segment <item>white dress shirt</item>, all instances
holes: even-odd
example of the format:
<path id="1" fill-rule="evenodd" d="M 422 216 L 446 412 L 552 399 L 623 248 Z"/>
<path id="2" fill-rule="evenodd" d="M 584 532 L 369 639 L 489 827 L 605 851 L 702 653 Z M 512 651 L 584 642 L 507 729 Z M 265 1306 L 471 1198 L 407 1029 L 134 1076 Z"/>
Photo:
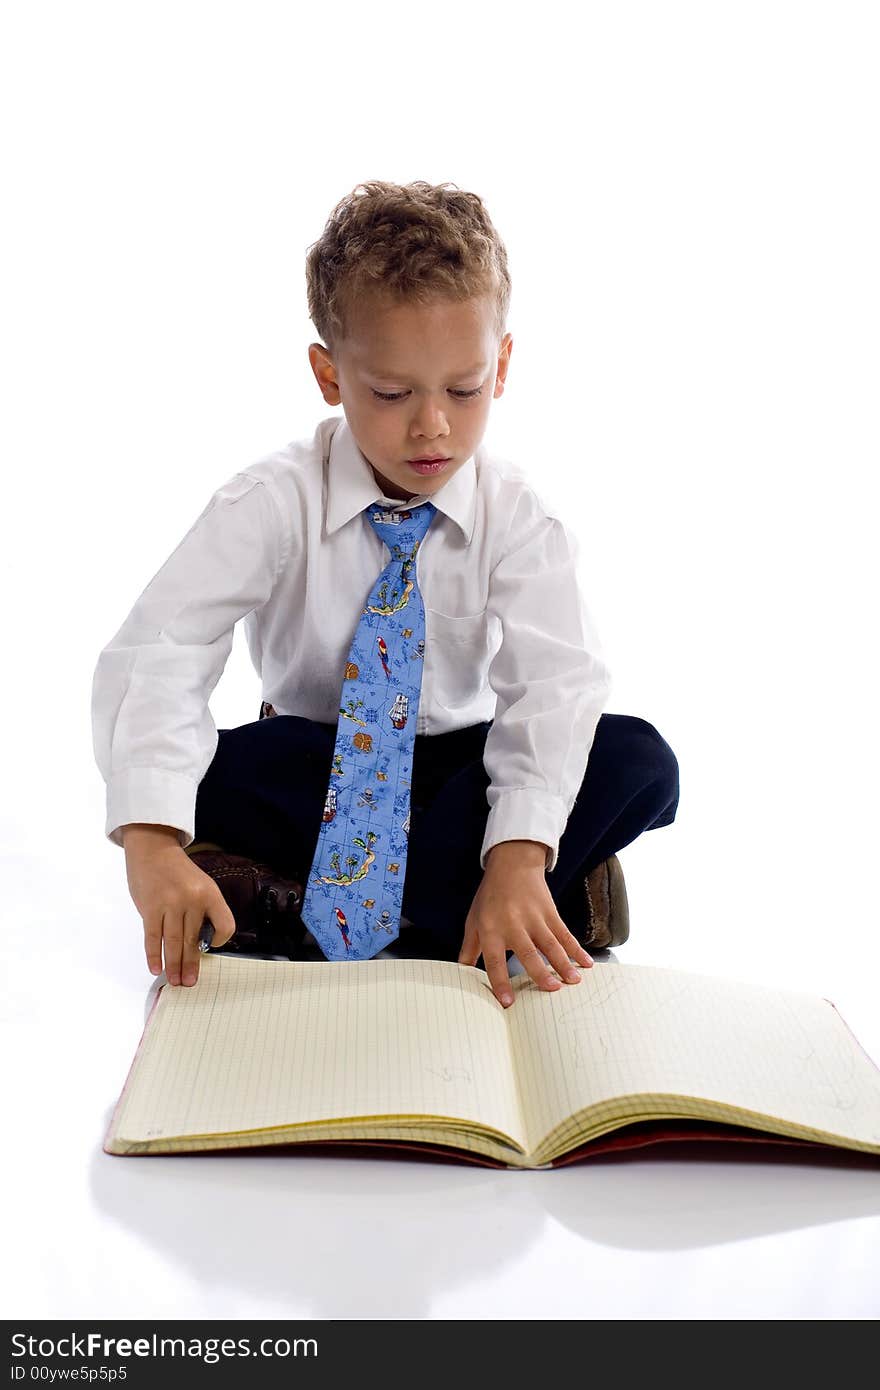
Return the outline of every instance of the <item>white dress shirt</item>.
<path id="1" fill-rule="evenodd" d="M 322 419 L 311 438 L 298 439 L 236 473 L 217 490 L 98 657 L 91 690 L 94 755 L 107 787 L 106 837 L 122 846 L 121 826 L 135 822 L 177 827 L 182 848 L 193 843 L 196 791 L 215 754 L 219 737 L 207 703 L 232 650 L 234 626 L 241 619 L 264 699 L 280 714 L 295 714 L 328 724 L 337 724 L 344 669 L 367 594 L 390 556 L 363 512 L 371 503 L 402 504 L 385 496 L 343 415 Z M 418 551 L 417 573 L 426 615 L 426 641 L 416 733 L 432 735 L 494 719 L 485 742 L 488 812 L 480 863 L 499 841 L 528 838 L 548 845 L 547 872 L 557 863 L 558 843 L 578 793 L 611 680 L 577 582 L 575 542 L 560 519 L 550 516 L 519 469 L 481 446 L 430 498 L 438 511 Z"/>

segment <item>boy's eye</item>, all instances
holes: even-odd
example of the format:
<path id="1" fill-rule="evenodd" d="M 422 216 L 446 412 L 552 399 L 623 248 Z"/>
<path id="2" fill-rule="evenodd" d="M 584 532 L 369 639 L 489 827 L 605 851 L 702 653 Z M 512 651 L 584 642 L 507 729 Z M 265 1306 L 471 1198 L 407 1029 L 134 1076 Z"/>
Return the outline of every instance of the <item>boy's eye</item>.
<path id="1" fill-rule="evenodd" d="M 394 393 L 384 393 L 372 388 L 371 388 L 375 397 L 388 401 L 394 401 L 402 399 L 407 394 L 406 392 Z M 465 399 L 472 398 L 481 394 L 483 388 L 481 387 L 468 391 L 462 391 L 452 390 L 450 393 L 460 399 Z"/>

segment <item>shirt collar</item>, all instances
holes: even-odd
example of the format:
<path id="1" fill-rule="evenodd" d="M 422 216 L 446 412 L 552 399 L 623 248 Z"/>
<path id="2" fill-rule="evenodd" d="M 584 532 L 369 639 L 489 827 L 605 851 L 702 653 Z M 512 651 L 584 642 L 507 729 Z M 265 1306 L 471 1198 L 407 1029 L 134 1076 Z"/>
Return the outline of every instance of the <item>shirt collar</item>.
<path id="1" fill-rule="evenodd" d="M 385 499 L 381 486 L 377 483 L 371 467 L 359 447 L 346 418 L 342 416 L 331 436 L 325 510 L 325 531 L 329 536 L 373 503 L 381 499 L 394 506 L 405 505 L 399 500 Z M 473 454 L 440 489 L 429 496 L 422 494 L 414 497 L 405 504 L 411 508 L 428 499 L 441 512 L 455 522 L 463 533 L 466 543 L 470 544 L 474 530 L 476 502 L 476 476 L 475 459 Z"/>

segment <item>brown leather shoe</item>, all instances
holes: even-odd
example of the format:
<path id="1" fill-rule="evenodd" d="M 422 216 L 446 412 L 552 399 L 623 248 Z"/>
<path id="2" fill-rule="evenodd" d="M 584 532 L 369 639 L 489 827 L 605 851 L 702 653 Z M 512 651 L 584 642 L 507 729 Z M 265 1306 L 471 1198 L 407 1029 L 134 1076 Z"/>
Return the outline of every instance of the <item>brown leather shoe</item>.
<path id="1" fill-rule="evenodd" d="M 616 855 L 612 855 L 592 870 L 587 876 L 585 883 L 588 918 L 587 932 L 583 943 L 586 949 L 604 949 L 623 944 L 629 937 L 629 915 L 627 894 L 622 869 Z"/>
<path id="2" fill-rule="evenodd" d="M 283 877 L 267 864 L 240 855 L 229 853 L 206 841 L 189 845 L 185 851 L 197 866 L 216 881 L 236 921 L 236 933 L 217 952 L 287 955 L 291 959 L 297 959 L 306 931 L 300 912 L 303 894 L 302 884 L 293 879 Z"/>

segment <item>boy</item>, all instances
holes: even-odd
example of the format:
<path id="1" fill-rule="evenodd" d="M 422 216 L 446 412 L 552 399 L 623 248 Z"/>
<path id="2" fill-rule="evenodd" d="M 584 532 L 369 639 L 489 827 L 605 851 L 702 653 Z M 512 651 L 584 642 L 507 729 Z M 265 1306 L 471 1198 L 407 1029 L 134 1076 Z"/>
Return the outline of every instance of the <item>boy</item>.
<path id="1" fill-rule="evenodd" d="M 95 757 L 107 784 L 107 836 L 125 849 L 129 889 L 143 920 L 148 967 L 185 986 L 198 979 L 198 930 L 210 918 L 215 949 L 250 941 L 263 913 L 263 949 L 309 931 L 328 960 L 391 954 L 484 963 L 494 995 L 507 1007 L 512 952 L 540 988 L 557 989 L 593 963 L 584 946 L 617 944 L 628 937 L 625 890 L 615 852 L 644 831 L 673 821 L 678 801 L 677 760 L 657 731 L 641 719 L 601 714 L 610 680 L 577 585 L 574 543 L 517 470 L 488 455 L 482 444 L 492 400 L 503 393 L 513 341 L 505 326 L 511 286 L 504 247 L 477 195 L 446 186 L 370 181 L 339 203 L 307 257 L 308 309 L 322 340 L 309 346 L 309 361 L 325 402 L 344 411 L 321 421 L 315 432 L 236 474 L 218 490 L 97 659 L 92 698 Z M 227 660 L 239 617 L 264 689 L 258 721 L 217 732 L 207 702 Z"/>

